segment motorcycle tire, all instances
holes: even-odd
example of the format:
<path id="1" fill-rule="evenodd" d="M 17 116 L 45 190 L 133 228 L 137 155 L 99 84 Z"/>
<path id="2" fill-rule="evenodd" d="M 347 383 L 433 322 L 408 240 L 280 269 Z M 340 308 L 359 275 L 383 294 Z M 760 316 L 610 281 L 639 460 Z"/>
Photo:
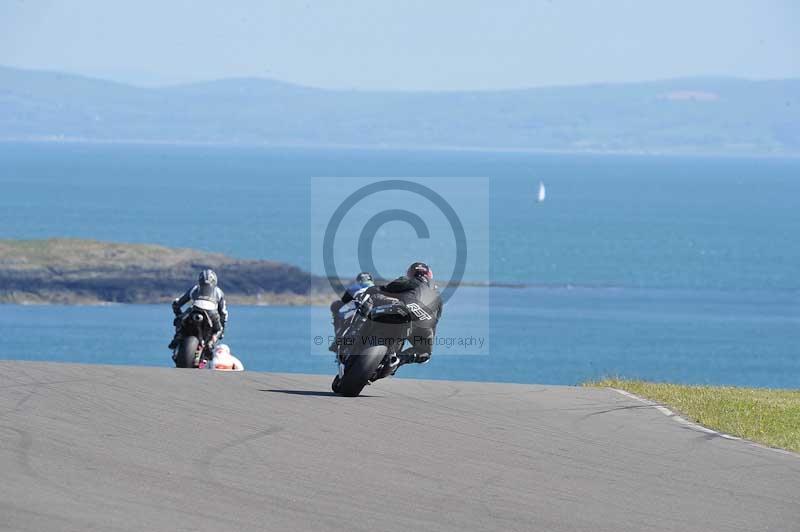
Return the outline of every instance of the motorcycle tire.
<path id="1" fill-rule="evenodd" d="M 199 343 L 199 338 L 192 336 L 187 336 L 182 341 L 175 359 L 176 367 L 181 368 L 194 368 L 195 353 L 196 353 Z"/>
<path id="2" fill-rule="evenodd" d="M 363 350 L 357 355 L 351 355 L 347 362 L 344 374 L 339 383 L 338 388 L 341 395 L 348 397 L 354 397 L 358 396 L 374 374 L 377 368 L 387 353 L 387 346 L 372 346 Z"/>

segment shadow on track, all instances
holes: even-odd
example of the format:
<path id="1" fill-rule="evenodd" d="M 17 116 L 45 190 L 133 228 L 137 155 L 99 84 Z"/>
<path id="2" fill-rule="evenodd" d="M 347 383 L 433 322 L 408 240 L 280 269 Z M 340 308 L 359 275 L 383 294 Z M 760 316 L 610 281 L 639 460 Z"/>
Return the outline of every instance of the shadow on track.
<path id="1" fill-rule="evenodd" d="M 297 390 L 271 389 L 260 389 L 259 391 L 265 392 L 280 393 L 291 395 L 309 396 L 332 397 L 342 397 L 330 391 Z M 372 397 L 378 397 L 374 396 L 361 394 L 359 397 L 367 398 Z"/>

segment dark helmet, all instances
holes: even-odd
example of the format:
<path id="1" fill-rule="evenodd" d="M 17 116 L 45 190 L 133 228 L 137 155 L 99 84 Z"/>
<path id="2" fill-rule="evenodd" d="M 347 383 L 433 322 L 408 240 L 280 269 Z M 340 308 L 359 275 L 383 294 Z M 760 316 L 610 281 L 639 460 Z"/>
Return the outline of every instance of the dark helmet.
<path id="1" fill-rule="evenodd" d="M 417 278 L 428 282 L 432 281 L 433 277 L 433 273 L 430 267 L 426 264 L 422 262 L 415 262 L 409 266 L 407 270 L 406 275 L 409 279 Z"/>
<path id="2" fill-rule="evenodd" d="M 362 286 L 374 286 L 374 280 L 372 274 L 368 272 L 362 272 L 357 275 L 355 279 L 356 283 Z"/>
<path id="3" fill-rule="evenodd" d="M 204 269 L 206 270 L 201 271 L 198 278 L 198 286 L 203 287 L 208 286 L 214 288 L 217 286 L 217 276 L 213 270 L 209 269 Z"/>

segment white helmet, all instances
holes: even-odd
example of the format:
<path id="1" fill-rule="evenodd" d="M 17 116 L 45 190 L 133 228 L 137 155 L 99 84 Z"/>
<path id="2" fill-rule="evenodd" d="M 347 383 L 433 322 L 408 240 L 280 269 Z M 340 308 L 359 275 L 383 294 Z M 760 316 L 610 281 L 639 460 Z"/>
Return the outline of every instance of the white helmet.
<path id="1" fill-rule="evenodd" d="M 218 344 L 214 349 L 214 356 L 229 356 L 231 355 L 231 351 L 228 345 L 224 344 Z"/>

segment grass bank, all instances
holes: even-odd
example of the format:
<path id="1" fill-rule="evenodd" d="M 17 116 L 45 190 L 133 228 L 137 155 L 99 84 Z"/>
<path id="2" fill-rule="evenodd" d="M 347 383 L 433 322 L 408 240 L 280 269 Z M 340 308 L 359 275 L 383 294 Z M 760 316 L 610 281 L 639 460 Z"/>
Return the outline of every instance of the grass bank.
<path id="1" fill-rule="evenodd" d="M 611 387 L 624 390 L 665 405 L 689 419 L 709 428 L 770 446 L 800 452 L 800 391 L 731 387 L 677 385 L 620 379 L 607 379 L 586 384 L 590 386 Z"/>

